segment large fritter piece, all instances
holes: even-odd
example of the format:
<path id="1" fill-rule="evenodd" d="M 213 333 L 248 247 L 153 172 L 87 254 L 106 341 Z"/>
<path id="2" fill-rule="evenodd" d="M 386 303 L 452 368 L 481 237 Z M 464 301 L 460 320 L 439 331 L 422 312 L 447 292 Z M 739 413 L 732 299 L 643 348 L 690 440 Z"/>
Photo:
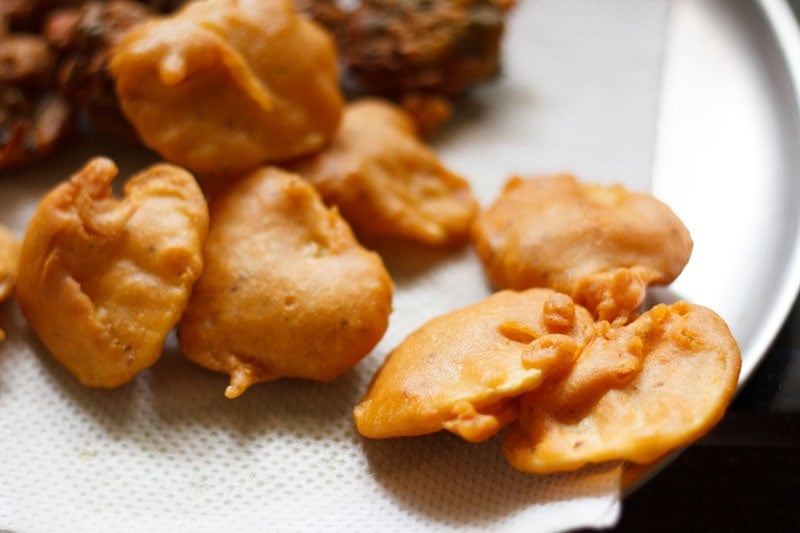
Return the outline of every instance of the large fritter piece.
<path id="1" fill-rule="evenodd" d="M 18 299 L 25 317 L 41 340 L 57 359 L 85 385 L 99 387 L 114 387 L 129 381 L 141 370 L 155 363 L 160 356 L 165 339 L 179 319 L 187 303 L 192 285 L 202 271 L 201 245 L 208 228 L 208 212 L 205 200 L 193 177 L 184 170 L 168 165 L 156 165 L 131 178 L 124 187 L 125 197 L 120 199 L 112 197 L 110 183 L 117 173 L 117 167 L 109 159 L 97 158 L 45 196 L 33 216 L 23 242 L 17 286 Z"/>
<path id="2" fill-rule="evenodd" d="M 190 3 L 173 15 L 142 24 L 130 31 L 115 50 L 109 68 L 115 80 L 121 107 L 144 143 L 171 161 L 201 173 L 228 174 L 249 171 L 266 161 L 285 160 L 318 150 L 330 140 L 339 125 L 343 104 L 338 85 L 337 58 L 334 44 L 327 32 L 305 17 L 298 15 L 288 0 L 200 0 Z"/>
<path id="3" fill-rule="evenodd" d="M 336 205 L 358 234 L 405 238 L 432 245 L 445 245 L 465 241 L 477 209 L 477 204 L 466 181 L 445 168 L 436 155 L 418 137 L 412 120 L 402 109 L 388 102 L 376 99 L 365 99 L 349 104 L 346 108 L 342 127 L 330 146 L 321 152 L 294 164 L 290 167 L 312 182 L 327 203 Z"/>
<path id="4" fill-rule="evenodd" d="M 225 393 L 230 399 L 239 396 L 252 384 L 289 376 L 329 382 L 354 365 L 371 351 L 385 332 L 391 310 L 392 282 L 379 256 L 359 246 L 349 227 L 336 210 L 326 208 L 316 191 L 299 176 L 268 166 L 244 177 L 214 199 L 211 205 L 211 226 L 204 248 L 205 272 L 196 285 L 189 305 L 178 329 L 180 347 L 187 358 L 213 370 L 229 374 L 231 378 Z"/>
<path id="5" fill-rule="evenodd" d="M 607 323 L 599 323 L 597 334 L 580 355 L 569 374 L 562 379 L 546 382 L 539 390 L 521 396 L 521 416 L 506 437 L 505 455 L 515 468 L 529 473 L 546 473 L 576 469 L 588 463 L 621 460 L 647 463 L 702 436 L 721 418 L 735 391 L 741 363 L 740 351 L 726 324 L 712 310 L 680 301 L 670 307 L 661 303 L 623 328 L 610 328 Z"/>
<path id="6" fill-rule="evenodd" d="M 511 178 L 494 204 L 476 218 L 472 231 L 473 241 L 491 282 L 499 288 L 525 289 L 531 287 L 547 287 L 568 294 L 603 320 L 626 322 L 643 299 L 648 285 L 670 283 L 678 276 L 688 261 L 693 246 L 689 232 L 669 207 L 648 195 L 629 191 L 618 185 L 610 187 L 578 183 L 572 176 L 560 175 L 533 179 Z"/>
<path id="7" fill-rule="evenodd" d="M 413 333 L 391 353 L 373 380 L 366 395 L 354 411 L 357 428 L 366 437 L 379 438 L 420 435 L 446 429 L 472 442 L 485 440 L 518 417 L 516 397 L 539 386 L 546 376 L 562 373 L 569 368 L 592 333 L 592 320 L 588 311 L 574 304 L 568 296 L 545 289 L 532 289 L 524 292 L 502 291 L 481 302 L 431 320 Z"/>

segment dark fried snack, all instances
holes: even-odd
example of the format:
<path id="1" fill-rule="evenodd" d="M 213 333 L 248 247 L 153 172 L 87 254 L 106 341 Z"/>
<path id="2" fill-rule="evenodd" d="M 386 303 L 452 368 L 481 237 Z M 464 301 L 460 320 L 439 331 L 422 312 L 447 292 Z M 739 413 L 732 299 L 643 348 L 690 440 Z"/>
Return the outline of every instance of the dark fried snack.
<path id="1" fill-rule="evenodd" d="M 532 289 L 524 292 L 501 291 L 480 302 L 433 319 L 407 337 L 388 357 L 374 378 L 366 394 L 353 413 L 358 431 L 368 438 L 383 438 L 420 435 L 447 429 L 472 443 L 482 441 L 495 434 L 518 416 L 517 396 L 537 388 L 547 376 L 562 373 L 568 369 L 592 334 L 591 315 L 565 295 L 546 289 Z"/>
<path id="2" fill-rule="evenodd" d="M 114 84 L 107 67 L 113 48 L 127 31 L 153 16 L 154 12 L 142 4 L 127 0 L 113 0 L 108 2 L 89 1 L 77 7 L 63 9 L 52 12 L 45 20 L 43 33 L 52 47 L 59 54 L 59 63 L 56 70 L 56 83 L 61 94 L 76 108 L 85 112 L 95 127 L 103 131 L 111 132 L 135 139 L 134 131 L 122 113 L 114 89 Z"/>
<path id="3" fill-rule="evenodd" d="M 518 421 L 511 427 L 504 443 L 505 456 L 516 469 L 526 472 L 541 474 L 576 469 L 588 463 L 627 460 L 639 463 L 649 463 L 671 451 L 697 439 L 707 432 L 721 419 L 736 389 L 741 363 L 739 348 L 725 322 L 712 311 L 704 307 L 682 302 L 670 306 L 659 304 L 626 326 L 615 329 L 605 322 L 597 323 L 595 336 L 587 345 L 565 377 L 547 382 L 538 389 L 520 396 L 521 411 Z"/>
<path id="4" fill-rule="evenodd" d="M 401 102 L 410 101 L 417 110 L 430 107 L 436 110 L 439 122 L 446 118 L 439 115 L 449 101 L 465 92 L 469 87 L 497 73 L 500 65 L 500 46 L 505 24 L 505 15 L 513 2 L 498 0 L 365 0 L 339 24 L 338 38 L 343 60 L 349 71 L 360 83 L 367 94 L 379 95 Z M 421 121 L 428 126 L 422 132 L 432 131 L 436 125 L 430 117 Z M 432 103 L 422 105 L 429 98 Z"/>
<path id="5" fill-rule="evenodd" d="M 288 377 L 330 382 L 365 357 L 379 341 L 388 325 L 393 289 L 390 277 L 378 255 L 363 248 L 356 240 L 351 230 L 335 209 L 327 208 L 313 187 L 297 175 L 272 167 L 264 167 L 243 177 L 213 199 L 210 207 L 211 223 L 203 251 L 205 271 L 193 290 L 191 300 L 179 325 L 178 334 L 181 350 L 187 358 L 207 368 L 230 375 L 230 383 L 225 392 L 226 397 L 235 398 L 253 384 Z"/>
<path id="6" fill-rule="evenodd" d="M 44 19 L 51 13 L 58 9 L 77 6 L 87 0 L 1 0 L 0 5 L 0 24 L 3 24 L 12 31 L 37 33 L 41 31 Z"/>
<path id="7" fill-rule="evenodd" d="M 72 128 L 72 112 L 65 100 L 50 87 L 55 57 L 44 39 L 36 35 L 0 32 L 0 170 L 16 167 L 49 155 L 61 141 L 67 137 Z"/>
<path id="8" fill-rule="evenodd" d="M 494 204 L 477 216 L 472 228 L 472 239 L 491 283 L 496 287 L 520 290 L 531 287 L 547 287 L 568 294 L 602 320 L 627 322 L 643 300 L 648 286 L 669 284 L 678 276 L 688 261 L 692 250 L 692 241 L 687 229 L 670 208 L 650 195 L 630 191 L 619 185 L 607 186 L 580 183 L 572 176 L 558 175 L 531 179 L 511 178 Z"/>

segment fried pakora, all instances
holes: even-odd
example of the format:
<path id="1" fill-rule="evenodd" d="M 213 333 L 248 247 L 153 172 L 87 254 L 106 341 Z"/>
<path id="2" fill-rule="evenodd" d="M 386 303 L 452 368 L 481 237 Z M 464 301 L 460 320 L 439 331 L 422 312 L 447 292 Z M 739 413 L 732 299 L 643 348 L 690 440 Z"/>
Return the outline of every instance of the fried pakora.
<path id="1" fill-rule="evenodd" d="M 670 306 L 660 304 L 643 314 L 627 326 L 615 329 L 605 322 L 598 324 L 598 333 L 587 345 L 566 377 L 556 380 L 520 397 L 521 411 L 518 422 L 509 430 L 504 447 L 507 458 L 515 468 L 528 473 L 547 473 L 576 469 L 588 463 L 623 460 L 648 463 L 679 447 L 699 438 L 718 422 L 735 392 L 741 364 L 739 349 L 725 322 L 710 309 L 680 301 Z"/>
<path id="2" fill-rule="evenodd" d="M 692 241 L 687 229 L 669 207 L 647 194 L 632 192 L 619 185 L 605 186 L 579 183 L 573 176 L 559 175 L 532 179 L 511 178 L 493 205 L 478 215 L 472 228 L 472 239 L 491 283 L 500 288 L 524 289 L 531 287 L 547 287 L 568 294 L 603 320 L 626 322 L 643 300 L 648 285 L 669 285 L 680 273 L 691 255 Z"/>
<path id="3" fill-rule="evenodd" d="M 154 16 L 154 12 L 142 4 L 128 0 L 113 0 L 108 2 L 88 1 L 79 6 L 54 11 L 45 20 L 43 34 L 59 56 L 55 81 L 60 93 L 76 108 L 86 112 L 94 127 L 133 139 L 136 134 L 121 112 L 115 92 L 113 80 L 107 68 L 112 49 L 130 29 Z"/>
<path id="4" fill-rule="evenodd" d="M 115 49 L 109 66 L 123 112 L 132 124 L 143 142 L 170 161 L 204 174 L 235 175 L 252 170 L 264 162 L 285 160 L 319 150 L 328 143 L 338 128 L 344 101 L 339 89 L 337 55 L 332 38 L 315 23 L 297 14 L 289 0 L 199 0 L 190 3 L 172 15 L 147 22 L 132 29 Z"/>
<path id="5" fill-rule="evenodd" d="M 64 100 L 51 86 L 55 57 L 45 40 L 39 36 L 19 33 L 8 33 L 0 28 L 0 170 L 16 167 L 47 156 L 67 137 L 72 125 L 72 111 Z"/>
<path id="6" fill-rule="evenodd" d="M 274 167 L 265 167 L 239 179 L 211 201 L 211 225 L 204 249 L 205 272 L 195 286 L 189 305 L 178 327 L 179 346 L 187 358 L 210 369 L 231 375 L 225 394 L 229 398 L 237 397 L 253 384 L 287 376 L 329 382 L 353 366 L 372 350 L 386 330 L 391 309 L 393 285 L 380 257 L 359 245 L 349 227 L 336 210 L 327 208 L 311 185 L 298 176 Z"/>
<path id="7" fill-rule="evenodd" d="M 110 183 L 117 173 L 116 165 L 106 158 L 95 158 L 69 179 L 55 187 L 42 199 L 33 216 L 23 241 L 17 285 L 18 299 L 25 318 L 53 356 L 84 385 L 111 388 L 125 383 L 160 357 L 165 339 L 180 317 L 188 301 L 192 285 L 202 271 L 201 247 L 208 227 L 208 209 L 204 196 L 191 174 L 177 167 L 163 164 L 153 166 L 131 178 L 125 185 L 123 198 L 112 197 Z"/>
<path id="8" fill-rule="evenodd" d="M 290 168 L 309 180 L 319 191 L 326 202 L 336 206 L 358 234 L 403 238 L 437 246 L 462 242 L 467 239 L 470 225 L 477 211 L 477 204 L 466 181 L 444 167 L 434 152 L 418 139 L 413 122 L 403 110 L 387 101 L 375 99 L 363 99 L 347 105 L 341 129 L 329 147 L 315 155 L 292 164 Z"/>
<path id="9" fill-rule="evenodd" d="M 501 291 L 478 303 L 433 319 L 407 337 L 388 357 L 374 378 L 366 394 L 354 411 L 357 429 L 364 436 L 375 438 L 421 435 L 445 429 L 473 442 L 484 441 L 516 418 L 518 413 L 516 397 L 539 386 L 547 376 L 562 373 L 568 369 L 592 333 L 592 319 L 588 311 L 576 305 L 568 296 L 546 289 L 531 289 L 523 292 Z"/>

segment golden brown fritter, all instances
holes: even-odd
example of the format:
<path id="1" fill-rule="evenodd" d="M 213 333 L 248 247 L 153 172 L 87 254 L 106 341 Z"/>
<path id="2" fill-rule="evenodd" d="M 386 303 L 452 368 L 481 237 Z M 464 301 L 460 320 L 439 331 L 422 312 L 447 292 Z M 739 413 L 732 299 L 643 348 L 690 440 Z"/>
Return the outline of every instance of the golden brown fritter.
<path id="1" fill-rule="evenodd" d="M 354 365 L 370 352 L 384 334 L 391 310 L 392 282 L 378 255 L 359 246 L 348 226 L 335 209 L 326 208 L 315 190 L 298 176 L 274 167 L 265 167 L 241 178 L 211 202 L 211 228 L 204 247 L 205 272 L 196 285 L 178 331 L 181 350 L 187 358 L 210 369 L 230 375 L 230 384 L 224 393 L 230 398 L 238 397 L 252 384 L 288 376 L 329 382 Z"/>
<path id="2" fill-rule="evenodd" d="M 647 464 L 669 452 L 702 436 L 721 419 L 735 391 L 741 364 L 739 348 L 723 320 L 710 309 L 680 301 L 670 307 L 660 303 L 625 327 L 613 328 L 606 323 L 598 323 L 596 336 L 585 348 L 566 377 L 548 382 L 535 391 L 522 395 L 520 419 L 510 430 L 505 441 L 505 453 L 512 465 L 521 471 L 540 474 L 575 469 L 589 463 L 624 460 Z"/>
<path id="3" fill-rule="evenodd" d="M 331 37 L 315 23 L 297 14 L 289 0 L 200 0 L 189 4 L 172 15 L 142 24 L 132 29 L 116 48 L 109 65 L 123 112 L 135 128 L 142 141 L 170 161 L 202 173 L 233 175 L 251 170 L 265 162 L 285 160 L 318 150 L 328 143 L 339 126 L 343 104 L 339 88 L 336 50 Z"/>
<path id="4" fill-rule="evenodd" d="M 477 203 L 473 197 L 468 182 L 445 168 L 434 152 L 422 143 L 409 116 L 400 108 L 386 101 L 375 99 L 363 99 L 347 105 L 341 129 L 330 146 L 316 155 L 294 163 L 290 167 L 312 183 L 320 192 L 326 202 L 336 206 L 358 234 L 410 239 L 437 247 L 465 241 L 472 221 L 477 211 Z"/>
<path id="5" fill-rule="evenodd" d="M 547 376 L 562 373 L 569 368 L 592 332 L 592 318 L 586 310 L 574 304 L 568 296 L 545 289 L 532 289 L 524 292 L 501 291 L 478 303 L 433 319 L 411 334 L 388 357 L 374 378 L 367 393 L 354 411 L 357 428 L 362 435 L 373 438 L 421 435 L 445 429 L 473 442 L 485 440 L 517 417 L 516 397 L 539 386 Z"/>
<path id="6" fill-rule="evenodd" d="M 84 385 L 96 387 L 115 387 L 129 381 L 141 370 L 155 363 L 161 354 L 164 341 L 178 320 L 188 300 L 191 287 L 202 271 L 201 246 L 207 230 L 208 212 L 205 200 L 193 177 L 186 171 L 170 165 L 155 165 L 131 178 L 124 187 L 125 198 L 114 198 L 109 184 L 118 172 L 114 163 L 104 158 L 95 158 L 69 179 L 52 189 L 37 207 L 23 241 L 17 285 L 17 294 L 22 311 L 32 328 L 56 359 Z"/>
<path id="7" fill-rule="evenodd" d="M 688 231 L 675 214 L 665 205 L 649 195 L 629 191 L 618 185 L 608 187 L 579 183 L 573 176 L 559 175 L 548 177 L 524 179 L 512 177 L 495 203 L 477 217 L 472 229 L 472 239 L 491 283 L 500 288 L 524 289 L 531 287 L 549 287 L 569 295 L 595 313 L 600 319 L 625 322 L 642 302 L 648 285 L 670 284 L 680 273 L 691 255 L 692 241 Z"/>

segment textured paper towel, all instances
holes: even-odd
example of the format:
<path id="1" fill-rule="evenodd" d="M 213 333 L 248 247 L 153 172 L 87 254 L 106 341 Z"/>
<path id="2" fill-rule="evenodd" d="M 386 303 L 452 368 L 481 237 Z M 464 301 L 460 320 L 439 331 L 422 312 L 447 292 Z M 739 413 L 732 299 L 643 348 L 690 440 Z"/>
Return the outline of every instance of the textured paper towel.
<path id="1" fill-rule="evenodd" d="M 234 402 L 222 397 L 226 379 L 181 359 L 171 339 L 160 362 L 120 389 L 108 391 L 83 388 L 49 356 L 26 327 L 13 300 L 0 304 L 0 325 L 9 335 L 0 346 L 0 528 L 23 531 L 85 531 L 372 530 L 381 527 L 436 530 L 494 528 L 511 530 L 544 531 L 613 524 L 619 514 L 619 466 L 598 467 L 571 474 L 543 477 L 518 474 L 503 460 L 500 436 L 477 446 L 447 434 L 372 442 L 357 436 L 350 412 L 388 351 L 425 320 L 490 294 L 472 250 L 432 251 L 415 245 L 379 245 L 397 286 L 390 330 L 369 358 L 331 385 L 289 380 L 255 386 Z M 652 156 L 666 1 L 523 1 L 517 5 L 508 31 L 504 75 L 471 97 L 457 121 L 437 139 L 436 146 L 450 165 L 469 179 L 484 206 L 494 198 L 508 175 L 568 170 L 596 183 L 618 181 L 647 190 Z M 79 167 L 88 156 L 101 153 L 115 157 L 124 171 L 134 171 L 153 157 L 100 138 L 65 149 L 57 158 L 16 176 L 0 176 L 0 220 L 21 234 L 38 198 L 47 188 Z"/>

